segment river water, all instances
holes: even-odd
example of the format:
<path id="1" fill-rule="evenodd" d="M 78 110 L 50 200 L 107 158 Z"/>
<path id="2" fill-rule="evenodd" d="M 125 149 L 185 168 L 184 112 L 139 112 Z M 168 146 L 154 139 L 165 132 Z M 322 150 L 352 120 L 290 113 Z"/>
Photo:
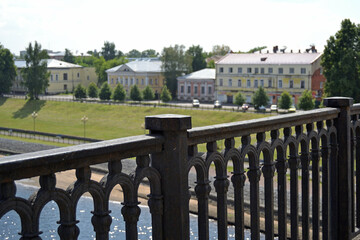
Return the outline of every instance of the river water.
<path id="1" fill-rule="evenodd" d="M 80 230 L 79 240 L 88 240 L 95 239 L 95 233 L 92 226 L 91 221 L 93 206 L 92 198 L 88 197 L 82 197 L 79 201 L 77 209 L 77 220 L 79 220 L 78 226 Z M 57 205 L 52 201 L 47 204 L 42 211 L 40 219 L 40 230 L 44 233 L 40 235 L 42 239 L 56 240 L 60 239 L 57 233 L 58 224 L 55 223 L 59 220 L 59 211 Z M 18 239 L 21 237 L 17 234 L 21 231 L 20 219 L 14 210 L 0 218 L 0 239 L 3 240 Z M 111 201 L 109 205 L 111 212 L 112 222 L 109 235 L 110 239 L 125 239 L 125 224 L 121 212 L 122 203 Z M 138 225 L 138 239 L 152 239 L 151 215 L 147 206 L 140 206 L 141 210 Z M 37 188 L 21 184 L 17 184 L 17 196 L 19 197 L 28 198 Z M 198 239 L 197 224 L 197 215 L 190 215 L 190 239 Z M 217 222 L 213 220 L 210 220 L 209 227 L 209 233 L 210 239 L 217 239 Z M 234 226 L 228 226 L 229 239 L 234 239 Z M 250 239 L 250 231 L 246 228 L 245 236 Z M 262 234 L 261 239 L 265 239 Z"/>

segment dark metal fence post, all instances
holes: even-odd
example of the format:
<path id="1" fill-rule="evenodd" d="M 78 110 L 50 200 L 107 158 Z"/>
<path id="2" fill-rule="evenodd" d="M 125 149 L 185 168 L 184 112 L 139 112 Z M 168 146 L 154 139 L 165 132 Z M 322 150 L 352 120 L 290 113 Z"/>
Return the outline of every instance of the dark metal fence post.
<path id="1" fill-rule="evenodd" d="M 163 210 L 163 239 L 182 240 L 189 239 L 190 235 L 189 230 L 189 200 L 187 162 L 187 129 L 191 129 L 191 117 L 181 115 L 163 114 L 165 115 L 149 116 L 145 117 L 145 128 L 150 130 L 150 134 L 160 134 L 164 136 L 165 140 L 162 153 L 152 154 L 152 166 L 160 172 L 164 207 Z"/>
<path id="2" fill-rule="evenodd" d="M 324 99 L 324 105 L 330 107 L 339 108 L 340 112 L 338 117 L 335 121 L 335 126 L 337 130 L 338 153 L 337 162 L 330 162 L 330 176 L 331 186 L 330 190 L 331 218 L 331 235 L 332 239 L 351 239 L 352 213 L 353 210 L 351 204 L 351 175 L 351 150 L 350 119 L 351 121 L 350 112 L 350 108 L 353 104 L 353 99 L 344 97 L 333 97 Z"/>

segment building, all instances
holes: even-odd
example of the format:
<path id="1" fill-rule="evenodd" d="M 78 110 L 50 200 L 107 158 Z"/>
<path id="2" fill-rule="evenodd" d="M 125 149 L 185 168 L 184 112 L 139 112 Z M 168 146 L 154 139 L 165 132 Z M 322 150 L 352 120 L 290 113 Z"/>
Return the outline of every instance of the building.
<path id="1" fill-rule="evenodd" d="M 214 92 L 215 86 L 215 82 L 216 70 L 207 68 L 208 69 L 203 69 L 177 78 L 178 94 L 178 100 L 187 100 L 198 99 L 201 101 L 213 101 L 215 98 Z"/>
<path id="2" fill-rule="evenodd" d="M 274 48 L 274 53 L 264 53 L 242 54 L 229 53 L 216 63 L 216 95 L 219 100 L 231 103 L 234 101 L 234 95 L 240 91 L 246 99 L 246 102 L 251 102 L 252 95 L 261 85 L 270 97 L 270 103 L 277 104 L 279 97 L 283 91 L 289 92 L 293 99 L 293 101 L 296 105 L 303 91 L 309 90 L 313 91 L 313 96 L 321 94 L 324 86 L 325 78 L 322 74 L 322 70 L 320 64 L 322 54 L 315 51 L 302 53 L 285 53 L 285 51 L 279 53 Z"/>
<path id="3" fill-rule="evenodd" d="M 46 59 L 47 63 L 48 72 L 50 73 L 49 81 L 49 85 L 47 89 L 46 88 L 46 93 L 50 94 L 54 94 L 68 92 L 72 92 L 75 87 L 79 84 L 82 84 L 85 88 L 92 82 L 97 83 L 97 75 L 95 72 L 95 68 L 91 67 L 85 67 L 78 65 L 61 61 L 54 59 Z M 20 73 L 21 69 L 26 67 L 26 62 L 23 60 L 16 60 L 15 63 L 18 73 L 11 89 L 14 92 L 19 93 L 23 93 L 28 91 L 22 84 L 23 79 Z"/>
<path id="4" fill-rule="evenodd" d="M 165 84 L 165 80 L 161 68 L 161 61 L 154 59 L 139 59 L 115 67 L 110 69 L 106 70 L 109 85 L 114 88 L 118 84 L 123 85 L 128 94 L 132 85 L 137 85 L 141 91 L 147 86 L 150 86 L 153 90 L 156 96 L 161 93 L 162 88 Z"/>

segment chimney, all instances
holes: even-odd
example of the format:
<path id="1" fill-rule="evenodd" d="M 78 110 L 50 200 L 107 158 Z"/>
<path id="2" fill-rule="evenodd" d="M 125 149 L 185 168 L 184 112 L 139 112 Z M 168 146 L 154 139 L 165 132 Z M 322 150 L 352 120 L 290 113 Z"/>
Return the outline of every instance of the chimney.
<path id="1" fill-rule="evenodd" d="M 301 50 L 299 49 L 298 53 L 301 53 Z"/>
<path id="2" fill-rule="evenodd" d="M 277 53 L 278 49 L 278 46 L 274 46 L 273 49 L 273 53 Z"/>
<path id="3" fill-rule="evenodd" d="M 291 50 L 291 53 L 293 53 L 293 50 Z"/>
<path id="4" fill-rule="evenodd" d="M 316 53 L 317 52 L 317 48 L 316 50 L 315 45 L 312 45 L 311 47 L 311 51 L 312 53 Z"/>

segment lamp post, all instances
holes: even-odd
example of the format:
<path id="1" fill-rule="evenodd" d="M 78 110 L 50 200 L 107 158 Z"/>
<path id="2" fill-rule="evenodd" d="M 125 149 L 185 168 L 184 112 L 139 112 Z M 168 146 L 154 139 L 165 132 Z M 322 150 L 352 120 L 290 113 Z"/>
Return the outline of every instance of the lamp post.
<path id="1" fill-rule="evenodd" d="M 84 129 L 84 139 L 86 136 L 86 122 L 88 119 L 89 118 L 84 115 L 81 119 L 82 123 L 83 121 Z"/>
<path id="2" fill-rule="evenodd" d="M 35 122 L 37 121 L 35 121 L 38 115 L 35 111 L 31 114 L 31 116 L 33 119 L 33 125 L 34 137 L 35 139 Z"/>

